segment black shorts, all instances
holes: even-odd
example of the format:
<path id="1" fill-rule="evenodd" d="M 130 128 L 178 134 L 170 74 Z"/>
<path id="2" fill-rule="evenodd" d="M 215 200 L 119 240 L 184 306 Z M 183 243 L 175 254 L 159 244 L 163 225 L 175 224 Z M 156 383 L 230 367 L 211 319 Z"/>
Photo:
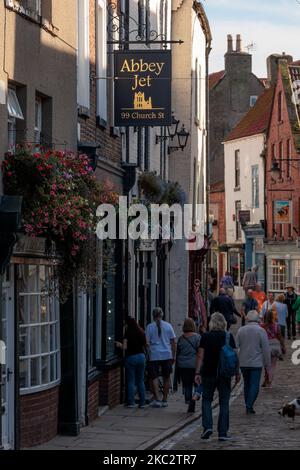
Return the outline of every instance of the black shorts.
<path id="1" fill-rule="evenodd" d="M 157 361 L 150 361 L 148 364 L 148 370 L 149 378 L 152 380 L 156 379 L 160 376 L 161 376 L 167 380 L 170 376 L 172 372 L 172 366 L 173 362 L 172 358 L 167 360 Z"/>

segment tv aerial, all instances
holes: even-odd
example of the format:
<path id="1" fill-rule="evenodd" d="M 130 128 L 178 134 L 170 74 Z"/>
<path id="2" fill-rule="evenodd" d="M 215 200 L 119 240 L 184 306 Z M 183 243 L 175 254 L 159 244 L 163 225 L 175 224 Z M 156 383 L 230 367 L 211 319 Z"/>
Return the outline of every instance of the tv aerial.
<path id="1" fill-rule="evenodd" d="M 246 46 L 246 48 L 248 52 L 249 53 L 255 51 L 257 48 L 256 42 L 255 44 L 252 40 L 252 42 Z"/>

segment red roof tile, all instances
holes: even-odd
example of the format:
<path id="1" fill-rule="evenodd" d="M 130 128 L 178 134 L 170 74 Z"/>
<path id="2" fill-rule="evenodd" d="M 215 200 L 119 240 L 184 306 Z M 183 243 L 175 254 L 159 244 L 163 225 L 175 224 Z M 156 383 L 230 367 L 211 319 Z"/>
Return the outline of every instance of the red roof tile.
<path id="1" fill-rule="evenodd" d="M 225 142 L 249 136 L 263 133 L 267 129 L 270 120 L 274 90 L 274 87 L 271 87 L 264 92 L 258 99 L 254 107 L 249 110 L 249 111 L 236 126 L 225 139 Z"/>
<path id="2" fill-rule="evenodd" d="M 216 72 L 209 75 L 209 89 L 211 90 L 222 80 L 225 75 L 225 70 L 221 70 L 223 71 Z"/>
<path id="3" fill-rule="evenodd" d="M 298 60 L 296 61 L 289 65 L 296 66 L 300 66 L 300 60 Z"/>

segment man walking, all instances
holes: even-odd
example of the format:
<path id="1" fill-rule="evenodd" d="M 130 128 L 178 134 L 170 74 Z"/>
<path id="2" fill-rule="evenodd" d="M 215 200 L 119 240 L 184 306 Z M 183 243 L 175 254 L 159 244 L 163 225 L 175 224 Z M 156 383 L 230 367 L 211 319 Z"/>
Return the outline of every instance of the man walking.
<path id="1" fill-rule="evenodd" d="M 247 313 L 247 325 L 240 328 L 237 333 L 236 342 L 237 348 L 239 352 L 239 358 L 241 371 L 244 379 L 244 396 L 247 415 L 255 414 L 255 411 L 253 407 L 258 396 L 261 376 L 263 367 L 269 372 L 271 367 L 271 354 L 269 346 L 268 337 L 266 332 L 259 324 L 259 314 L 254 310 Z"/>
<path id="2" fill-rule="evenodd" d="M 221 288 L 217 297 L 213 299 L 211 304 L 210 311 L 210 315 L 211 315 L 216 312 L 217 312 L 221 313 L 224 317 L 227 323 L 227 328 L 229 331 L 231 324 L 235 323 L 234 316 L 234 309 L 232 301 L 228 296 L 224 288 Z"/>
<path id="3" fill-rule="evenodd" d="M 167 400 L 170 386 L 170 376 L 172 372 L 172 366 L 175 360 L 176 346 L 175 339 L 177 339 L 171 324 L 163 320 L 163 312 L 161 308 L 155 308 L 153 311 L 153 322 L 146 327 L 146 338 L 150 357 L 148 366 L 149 378 L 152 383 L 154 397 L 154 401 L 150 405 L 155 408 L 166 407 L 168 406 Z M 158 379 L 161 373 L 163 380 L 163 400 L 160 402 L 159 395 L 159 386 Z"/>
<path id="4" fill-rule="evenodd" d="M 297 299 L 297 295 L 295 292 L 294 286 L 290 284 L 286 286 L 285 299 L 284 303 L 287 305 L 288 310 L 287 325 L 287 329 L 288 339 L 291 339 L 291 336 L 295 341 L 296 339 L 296 312 L 293 308 L 293 306 Z"/>
<path id="5" fill-rule="evenodd" d="M 248 268 L 247 272 L 244 275 L 243 282 L 243 286 L 245 294 L 246 297 L 249 289 L 254 290 L 257 282 L 257 274 L 254 268 Z"/>
<path id="6" fill-rule="evenodd" d="M 242 317 L 242 326 L 246 325 L 245 324 L 245 319 L 247 314 L 252 310 L 257 310 L 258 312 L 258 303 L 256 299 L 254 297 L 254 293 L 250 288 L 247 293 L 247 297 L 244 301 L 242 305 L 242 313 L 241 311 Z"/>

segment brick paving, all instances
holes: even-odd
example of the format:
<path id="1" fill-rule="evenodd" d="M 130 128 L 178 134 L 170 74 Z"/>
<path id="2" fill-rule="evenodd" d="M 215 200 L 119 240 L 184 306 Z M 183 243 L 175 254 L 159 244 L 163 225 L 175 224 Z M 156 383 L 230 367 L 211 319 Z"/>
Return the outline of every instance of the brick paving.
<path id="1" fill-rule="evenodd" d="M 292 351 L 291 346 L 291 342 L 287 342 L 287 354 L 284 360 L 278 362 L 273 388 L 270 390 L 261 389 L 255 408 L 257 414 L 248 416 L 245 413 L 242 389 L 236 399 L 232 402 L 230 410 L 230 433 L 236 438 L 236 442 L 228 442 L 222 443 L 218 441 L 216 430 L 217 418 L 214 414 L 214 424 L 215 430 L 214 434 L 209 441 L 201 441 L 200 436 L 201 428 L 198 426 L 191 429 L 191 433 L 189 436 L 187 427 L 184 437 L 166 448 L 186 451 L 191 450 L 243 449 L 262 450 L 278 449 L 283 450 L 300 449 L 300 416 L 296 417 L 294 429 L 292 429 L 292 421 L 288 418 L 282 418 L 277 412 L 283 404 L 295 398 L 300 396 L 300 365 L 296 366 L 292 364 L 291 357 Z"/>

